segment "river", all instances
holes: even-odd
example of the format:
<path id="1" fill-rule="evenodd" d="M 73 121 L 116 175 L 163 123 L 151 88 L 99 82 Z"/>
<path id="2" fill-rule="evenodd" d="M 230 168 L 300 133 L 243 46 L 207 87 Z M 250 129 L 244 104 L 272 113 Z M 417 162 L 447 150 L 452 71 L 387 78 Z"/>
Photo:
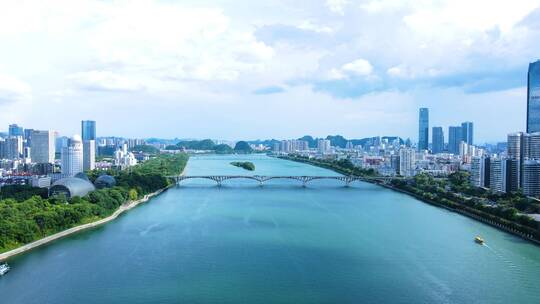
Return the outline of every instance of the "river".
<path id="1" fill-rule="evenodd" d="M 540 248 L 516 237 L 452 212 L 423 203 L 406 195 L 367 183 L 356 183 L 346 189 L 338 181 L 326 180 L 314 181 L 303 189 L 297 181 L 277 180 L 260 187 L 252 181 L 231 180 L 218 189 L 210 181 L 190 180 L 181 186 L 171 189 L 104 226 L 68 237 L 9 260 L 12 271 L 0 279 L 0 303 L 239 303 L 540 303 Z M 302 175 L 338 175 L 329 170 L 264 156 L 200 156 L 190 158 L 185 174 L 193 175 L 215 174 Z M 231 165 L 230 161 L 251 160 L 257 168 L 253 173 Z M 472 241 L 477 234 L 485 238 L 487 245 L 481 247 Z"/>

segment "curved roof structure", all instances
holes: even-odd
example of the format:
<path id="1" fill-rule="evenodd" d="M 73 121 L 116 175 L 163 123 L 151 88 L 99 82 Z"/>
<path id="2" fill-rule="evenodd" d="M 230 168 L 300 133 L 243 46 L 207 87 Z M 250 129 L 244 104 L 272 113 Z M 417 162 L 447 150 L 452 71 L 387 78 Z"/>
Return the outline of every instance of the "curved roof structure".
<path id="1" fill-rule="evenodd" d="M 78 172 L 80 173 L 77 173 L 74 177 L 82 179 L 88 181 L 90 181 L 87 175 L 83 172 Z"/>
<path id="2" fill-rule="evenodd" d="M 111 188 L 115 186 L 116 185 L 116 181 L 114 177 L 109 175 L 104 174 L 104 175 L 99 176 L 95 181 L 94 183 L 95 185 L 98 189 L 107 188 Z"/>
<path id="3" fill-rule="evenodd" d="M 69 178 L 64 178 L 57 181 L 51 186 L 50 191 L 51 195 L 65 194 L 69 198 L 76 196 L 82 197 L 90 192 L 95 190 L 94 185 L 88 181 L 80 178 L 72 177 L 67 177 Z"/>

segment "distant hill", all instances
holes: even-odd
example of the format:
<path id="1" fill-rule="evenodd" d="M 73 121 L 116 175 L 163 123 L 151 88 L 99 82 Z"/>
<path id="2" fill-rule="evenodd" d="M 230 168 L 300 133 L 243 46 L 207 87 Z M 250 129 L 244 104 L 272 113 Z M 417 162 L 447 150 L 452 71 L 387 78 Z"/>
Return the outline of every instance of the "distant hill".
<path id="1" fill-rule="evenodd" d="M 241 141 L 237 142 L 234 148 L 234 151 L 238 153 L 251 153 L 252 151 L 252 149 L 248 142 L 244 141 Z"/>

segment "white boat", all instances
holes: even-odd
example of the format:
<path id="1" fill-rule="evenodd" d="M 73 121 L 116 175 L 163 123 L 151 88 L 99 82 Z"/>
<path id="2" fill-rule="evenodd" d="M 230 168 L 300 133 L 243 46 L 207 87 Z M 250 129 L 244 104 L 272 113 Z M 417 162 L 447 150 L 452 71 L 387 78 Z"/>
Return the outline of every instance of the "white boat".
<path id="1" fill-rule="evenodd" d="M 10 268 L 8 264 L 6 263 L 0 262 L 0 276 L 1 276 L 7 273 L 8 271 L 9 273 Z"/>

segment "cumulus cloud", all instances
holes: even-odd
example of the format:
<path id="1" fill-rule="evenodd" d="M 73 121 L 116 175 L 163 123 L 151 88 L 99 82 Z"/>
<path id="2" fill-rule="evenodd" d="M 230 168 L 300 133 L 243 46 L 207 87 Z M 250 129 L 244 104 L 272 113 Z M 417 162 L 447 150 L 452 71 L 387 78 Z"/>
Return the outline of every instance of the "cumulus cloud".
<path id="1" fill-rule="evenodd" d="M 345 7 L 349 4 L 349 0 L 326 0 L 326 5 L 332 12 L 337 14 L 344 15 L 345 13 Z"/>
<path id="2" fill-rule="evenodd" d="M 369 61 L 360 58 L 353 61 L 345 64 L 338 68 L 331 69 L 329 73 L 329 78 L 335 80 L 344 79 L 350 77 L 357 77 L 368 76 L 373 72 L 373 67 Z"/>
<path id="3" fill-rule="evenodd" d="M 96 97 L 90 91 L 99 91 L 101 101 L 120 107 L 135 99 L 142 104 L 151 100 L 152 105 L 163 104 L 167 111 L 197 114 L 203 108 L 220 103 L 237 105 L 239 109 L 247 108 L 253 100 L 266 100 L 266 104 L 286 99 L 290 107 L 302 103 L 299 93 L 311 89 L 310 97 L 324 99 L 327 105 L 349 104 L 365 99 L 376 100 L 381 107 L 396 108 L 385 98 L 372 98 L 377 95 L 412 101 L 420 90 L 440 94 L 456 89 L 464 94 L 493 93 L 524 87 L 526 79 L 527 62 L 537 59 L 540 47 L 539 2 L 535 0 L 514 1 L 494 0 L 442 0 L 438 1 L 384 0 L 351 1 L 347 0 L 293 1 L 274 0 L 241 2 L 229 1 L 168 1 L 152 0 L 130 1 L 64 0 L 53 2 L 4 0 L 0 5 L 0 70 L 9 72 L 9 76 L 0 76 L 0 109 L 4 120 L 14 116 L 1 105 L 13 100 L 32 100 L 38 115 L 52 110 L 42 106 L 53 99 L 48 92 L 69 92 L 69 96 L 53 98 L 59 102 L 71 100 L 75 112 L 84 103 L 86 113 L 103 113 L 86 101 Z M 338 120 L 345 111 L 327 112 L 328 120 Z M 370 112 L 370 117 L 381 116 L 379 111 Z M 131 116 L 145 118 L 142 111 Z M 505 100 L 517 97 L 506 95 Z M 37 114 L 31 121 L 40 120 Z"/>

